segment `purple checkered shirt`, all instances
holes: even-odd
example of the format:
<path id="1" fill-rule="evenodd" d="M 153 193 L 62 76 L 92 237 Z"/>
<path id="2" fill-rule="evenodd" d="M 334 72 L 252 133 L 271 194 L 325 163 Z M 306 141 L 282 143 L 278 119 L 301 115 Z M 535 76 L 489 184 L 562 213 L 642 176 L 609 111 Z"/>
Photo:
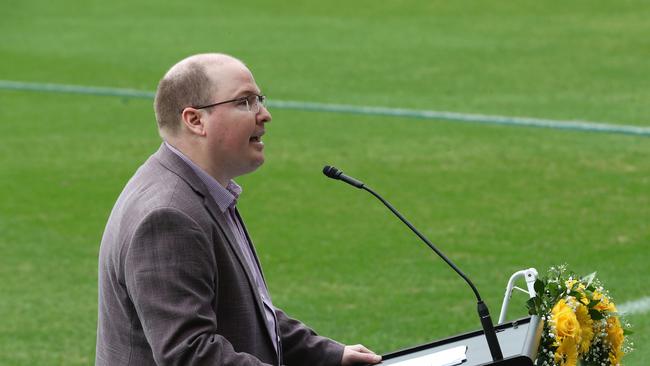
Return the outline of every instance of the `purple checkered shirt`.
<path id="1" fill-rule="evenodd" d="M 274 308 L 267 288 L 262 276 L 260 265 L 256 260 L 253 253 L 252 244 L 245 231 L 239 217 L 236 212 L 236 206 L 237 200 L 242 191 L 241 187 L 231 180 L 225 188 L 215 179 L 193 162 L 181 152 L 165 141 L 165 145 L 174 153 L 189 165 L 205 185 L 214 200 L 223 214 L 230 229 L 234 235 L 238 245 L 243 253 L 249 268 L 257 285 L 258 292 L 263 302 L 269 332 L 275 348 L 278 352 L 279 338 Z"/>

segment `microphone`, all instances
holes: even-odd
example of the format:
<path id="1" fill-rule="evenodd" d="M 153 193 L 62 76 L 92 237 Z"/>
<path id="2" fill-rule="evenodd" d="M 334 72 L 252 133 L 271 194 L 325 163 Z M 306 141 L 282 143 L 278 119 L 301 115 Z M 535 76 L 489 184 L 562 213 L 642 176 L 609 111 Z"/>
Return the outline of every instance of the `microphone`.
<path id="1" fill-rule="evenodd" d="M 361 189 L 364 187 L 364 183 L 354 178 L 348 176 L 344 174 L 336 168 L 331 166 L 325 166 L 323 169 L 323 173 L 330 178 L 337 180 L 341 180 L 357 188 Z"/>
<path id="2" fill-rule="evenodd" d="M 477 300 L 477 310 L 493 361 L 498 361 L 503 359 L 503 357 L 489 312 L 487 305 L 482 300 L 478 291 L 475 286 L 467 276 L 447 257 L 436 247 L 407 220 L 389 203 L 382 197 L 360 181 L 344 174 L 343 172 L 332 166 L 324 166 L 323 173 L 328 177 L 337 180 L 341 180 L 357 188 L 365 190 L 377 198 L 406 225 L 426 244 L 441 258 L 459 275 L 463 278 L 473 291 Z"/>

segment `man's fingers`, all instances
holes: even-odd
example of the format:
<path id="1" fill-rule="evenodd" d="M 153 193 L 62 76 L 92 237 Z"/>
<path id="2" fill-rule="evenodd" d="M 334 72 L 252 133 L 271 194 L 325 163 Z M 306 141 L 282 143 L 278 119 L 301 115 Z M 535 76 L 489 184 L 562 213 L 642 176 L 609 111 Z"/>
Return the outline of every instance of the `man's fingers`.
<path id="1" fill-rule="evenodd" d="M 347 347 L 349 352 L 348 357 L 344 357 L 343 365 L 350 365 L 362 363 L 371 364 L 375 364 L 381 362 L 381 357 L 361 344 L 355 344 L 357 345 Z"/>
<path id="2" fill-rule="evenodd" d="M 357 344 L 357 345 L 352 346 L 352 349 L 362 353 L 374 353 L 361 344 Z"/>
<path id="3" fill-rule="evenodd" d="M 373 353 L 368 353 L 358 352 L 352 356 L 351 359 L 354 363 L 364 363 L 373 364 L 377 363 L 381 361 L 381 356 L 377 355 Z"/>

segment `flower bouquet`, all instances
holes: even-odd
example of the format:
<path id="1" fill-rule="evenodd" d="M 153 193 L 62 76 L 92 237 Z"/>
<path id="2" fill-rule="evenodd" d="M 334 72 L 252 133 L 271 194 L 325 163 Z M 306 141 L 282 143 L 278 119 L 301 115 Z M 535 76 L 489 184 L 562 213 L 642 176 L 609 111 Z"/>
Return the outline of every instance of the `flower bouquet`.
<path id="1" fill-rule="evenodd" d="M 563 265 L 549 268 L 548 276 L 538 279 L 534 285 L 537 296 L 528 300 L 527 306 L 530 315 L 538 315 L 545 322 L 536 361 L 536 366 L 573 366 L 579 364 L 592 366 L 620 366 L 623 355 L 632 351 L 632 344 L 626 336 L 631 333 L 629 324 L 622 321 L 611 298 L 593 273 L 582 278 L 569 271 Z"/>

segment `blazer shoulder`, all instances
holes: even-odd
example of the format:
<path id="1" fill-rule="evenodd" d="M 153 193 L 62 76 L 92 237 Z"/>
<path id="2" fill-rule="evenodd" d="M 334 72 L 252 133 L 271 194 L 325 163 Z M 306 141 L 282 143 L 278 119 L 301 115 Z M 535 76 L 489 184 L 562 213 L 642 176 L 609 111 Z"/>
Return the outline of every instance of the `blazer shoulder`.
<path id="1" fill-rule="evenodd" d="M 201 224 L 209 215 L 204 204 L 205 200 L 205 194 L 196 188 L 196 183 L 192 182 L 192 177 L 183 176 L 176 171 L 171 170 L 154 157 L 146 162 L 133 178 L 131 184 L 124 188 L 124 192 L 128 197 L 129 204 L 138 211 L 141 217 L 155 210 L 166 209 L 171 209 L 179 211 Z M 189 170 L 187 174 L 195 174 Z"/>
<path id="2" fill-rule="evenodd" d="M 171 170 L 163 164 L 153 155 L 139 168 L 125 186 L 118 198 L 111 213 L 105 230 L 105 234 L 120 236 L 128 241 L 125 236 L 131 236 L 140 222 L 153 213 L 167 210 L 178 211 L 194 221 L 206 232 L 210 231 L 214 224 L 213 220 L 205 204 L 205 196 L 190 183 L 192 177 L 183 177 L 176 171 Z"/>

